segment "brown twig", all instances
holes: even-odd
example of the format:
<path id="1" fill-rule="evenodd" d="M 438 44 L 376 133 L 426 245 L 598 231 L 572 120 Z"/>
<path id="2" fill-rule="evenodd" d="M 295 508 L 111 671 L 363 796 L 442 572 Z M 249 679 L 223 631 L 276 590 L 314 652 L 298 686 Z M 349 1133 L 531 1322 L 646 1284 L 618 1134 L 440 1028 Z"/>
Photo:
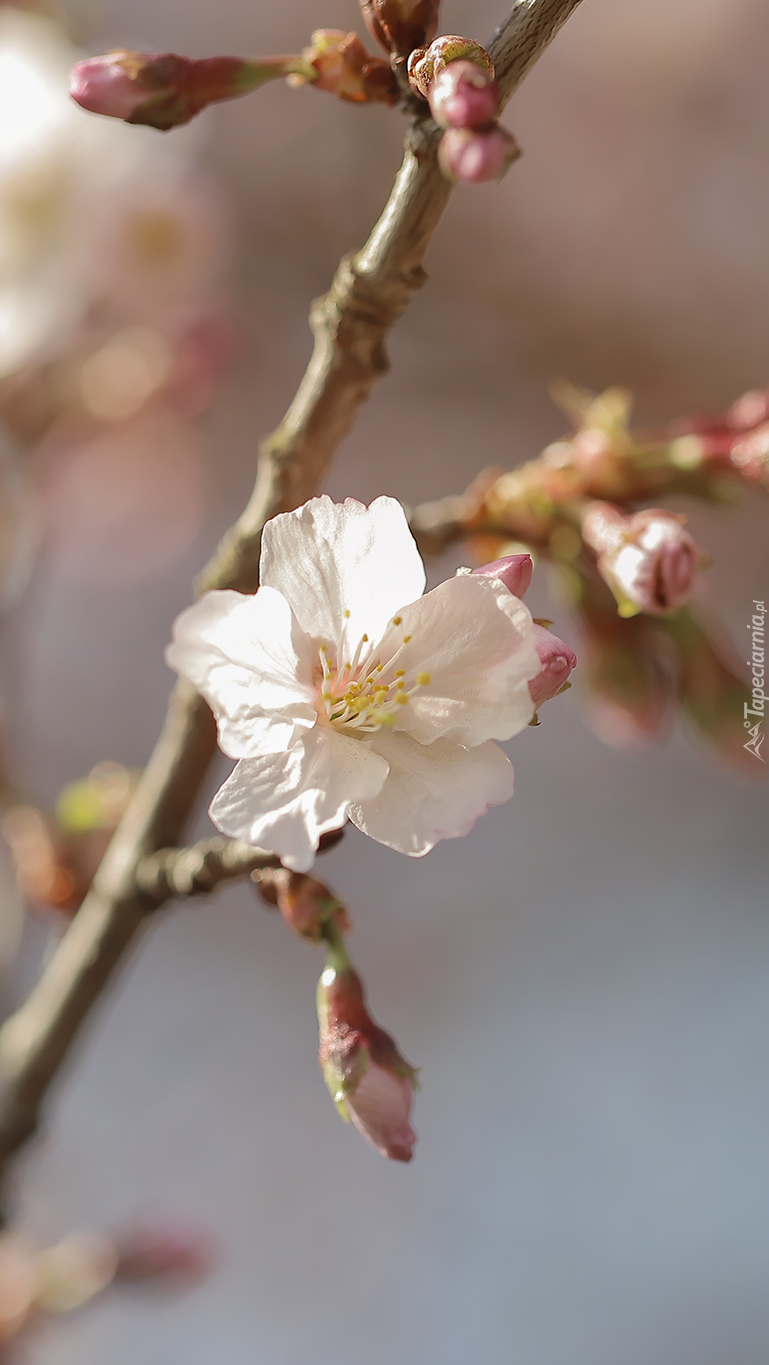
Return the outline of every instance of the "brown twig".
<path id="1" fill-rule="evenodd" d="M 329 293 L 313 305 L 311 320 L 316 345 L 306 374 L 282 424 L 262 444 L 254 493 L 241 518 L 224 539 L 199 581 L 200 590 L 216 587 L 256 590 L 261 529 L 270 517 L 301 504 L 316 491 L 337 448 L 376 382 L 387 371 L 386 336 L 424 279 L 423 256 L 452 190 L 439 171 L 435 157 L 440 133 L 429 118 L 416 115 L 408 133 L 404 159 L 385 209 L 362 252 L 342 262 Z M 41 1103 L 84 1022 L 156 904 L 138 891 L 136 870 L 159 849 L 177 844 L 194 806 L 216 747 L 215 725 L 207 705 L 184 683 L 179 683 L 172 694 L 165 726 L 129 809 L 94 880 L 93 887 L 29 998 L 0 1031 L 0 1169 L 37 1128 Z M 490 48 L 507 99 L 581 0 L 518 0 Z"/>
<path id="2" fill-rule="evenodd" d="M 136 871 L 136 883 L 139 893 L 157 907 L 175 897 L 192 897 L 211 893 L 221 886 L 249 877 L 254 872 L 281 866 L 276 855 L 238 840 L 215 837 L 189 847 L 163 849 L 141 861 Z"/>

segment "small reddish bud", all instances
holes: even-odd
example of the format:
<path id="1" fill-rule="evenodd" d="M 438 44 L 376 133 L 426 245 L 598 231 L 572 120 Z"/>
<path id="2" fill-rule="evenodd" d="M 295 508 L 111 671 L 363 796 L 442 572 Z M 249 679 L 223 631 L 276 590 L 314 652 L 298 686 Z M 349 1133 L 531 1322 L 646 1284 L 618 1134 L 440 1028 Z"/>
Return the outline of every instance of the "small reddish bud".
<path id="1" fill-rule="evenodd" d="M 87 110 L 165 131 L 188 122 L 211 103 L 244 95 L 270 80 L 304 70 L 301 58 L 295 55 L 255 60 L 227 57 L 194 60 L 174 53 L 146 54 L 118 50 L 111 53 L 82 61 L 73 68 L 70 92 L 73 99 Z"/>
<path id="2" fill-rule="evenodd" d="M 308 71 L 308 75 L 297 74 L 290 78 L 292 83 L 299 84 L 309 82 L 319 89 L 327 91 L 346 101 L 360 103 L 382 102 L 392 106 L 401 98 L 397 81 L 388 62 L 368 53 L 357 34 L 330 29 L 321 29 L 313 33 L 311 46 L 303 50 L 302 58 Z"/>
<path id="3" fill-rule="evenodd" d="M 199 1280 L 211 1272 L 216 1258 L 214 1240 L 207 1230 L 175 1221 L 165 1220 L 119 1231 L 114 1235 L 114 1244 L 117 1257 L 116 1279 L 123 1281 L 137 1282 L 165 1280 Z"/>
<path id="4" fill-rule="evenodd" d="M 522 599 L 530 585 L 533 571 L 533 563 L 530 554 L 519 554 L 498 559 L 473 570 L 474 575 L 498 578 L 513 595 Z"/>
<path id="5" fill-rule="evenodd" d="M 401 1055 L 392 1037 L 375 1023 L 366 1008 L 362 981 L 349 963 L 339 938 L 318 986 L 318 1010 L 320 1030 L 320 1064 L 326 1084 L 342 1117 L 350 1120 L 381 1155 L 402 1162 L 411 1161 L 416 1135 L 409 1121 L 414 1094 L 416 1070 Z"/>
<path id="6" fill-rule="evenodd" d="M 395 55 L 408 57 L 411 52 L 429 42 L 437 32 L 440 7 L 440 0 L 360 0 L 363 17 L 370 32 L 385 50 Z"/>
<path id="7" fill-rule="evenodd" d="M 479 129 L 494 123 L 499 114 L 501 105 L 499 88 L 492 76 L 475 62 L 468 60 L 456 60 L 444 67 L 430 85 L 428 95 L 432 115 L 436 122 L 444 128 L 456 128 Z"/>
<path id="8" fill-rule="evenodd" d="M 534 628 L 536 639 L 536 645 L 542 671 L 528 684 L 535 710 L 566 688 L 571 673 L 577 664 L 577 657 L 573 650 L 548 629 L 535 622 Z"/>
<path id="9" fill-rule="evenodd" d="M 521 155 L 521 150 L 513 136 L 498 124 L 487 130 L 475 131 L 470 129 L 450 128 L 444 134 L 439 145 L 438 158 L 441 170 L 445 177 L 453 182 L 480 183 L 501 179 L 515 160 Z"/>
<path id="10" fill-rule="evenodd" d="M 321 943 L 329 925 L 333 925 L 340 934 L 349 931 L 351 924 L 345 907 L 325 886 L 313 877 L 283 868 L 266 870 L 254 876 L 260 892 L 267 902 L 276 906 L 288 926 L 294 933 L 312 943 Z"/>
<path id="11" fill-rule="evenodd" d="M 599 570 L 617 600 L 620 615 L 631 616 L 640 611 L 655 615 L 668 613 L 688 601 L 703 557 L 693 538 L 683 528 L 681 517 L 661 509 L 649 509 L 627 517 L 609 504 L 593 503 L 583 518 L 583 539 L 597 552 Z"/>

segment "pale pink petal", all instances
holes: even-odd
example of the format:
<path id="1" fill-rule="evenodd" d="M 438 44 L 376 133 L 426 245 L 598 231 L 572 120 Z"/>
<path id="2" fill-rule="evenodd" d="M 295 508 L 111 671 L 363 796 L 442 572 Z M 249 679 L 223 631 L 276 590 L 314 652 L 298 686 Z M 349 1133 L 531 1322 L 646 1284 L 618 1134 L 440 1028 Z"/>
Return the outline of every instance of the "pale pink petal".
<path id="1" fill-rule="evenodd" d="M 343 825 L 351 803 L 371 801 L 381 790 L 388 773 L 387 761 L 358 740 L 348 739 L 328 727 L 320 725 L 299 735 L 288 752 L 241 760 L 213 800 L 209 814 L 221 832 L 277 854 L 289 869 L 304 872 L 312 866 L 320 837 L 325 832 Z"/>
<path id="2" fill-rule="evenodd" d="M 382 1156 L 408 1163 L 412 1158 L 416 1135 L 409 1121 L 414 1094 L 414 1084 L 411 1078 L 400 1076 L 370 1060 L 352 1095 L 345 1095 L 344 1104 L 353 1123 Z"/>
<path id="3" fill-rule="evenodd" d="M 431 744 L 440 736 L 448 737 L 470 747 L 492 739 L 507 740 L 527 726 L 534 712 L 528 684 L 541 671 L 532 619 L 528 608 L 495 578 L 465 574 L 446 581 L 401 612 L 402 623 L 391 628 L 378 650 L 383 664 L 407 636 L 411 637 L 398 661 L 410 699 L 398 712 L 396 729 L 405 730 L 422 744 Z M 411 692 L 421 673 L 429 675 L 430 682 Z M 385 669 L 383 681 L 390 682 L 390 673 Z"/>
<path id="4" fill-rule="evenodd" d="M 400 503 L 389 497 L 380 497 L 368 507 L 352 499 L 337 505 L 327 496 L 313 499 L 295 511 L 277 516 L 265 525 L 259 579 L 279 591 L 288 600 L 303 630 L 313 637 L 352 652 L 365 632 L 372 641 L 382 636 L 393 613 L 422 594 L 426 582 L 424 567 Z"/>
<path id="5" fill-rule="evenodd" d="M 212 591 L 181 613 L 174 624 L 173 643 L 166 648 L 166 663 L 190 681 L 209 703 L 218 721 L 220 746 L 229 757 L 250 758 L 287 749 L 297 730 L 311 728 L 318 718 L 312 702 L 312 661 L 309 641 L 301 632 L 287 602 L 274 589 L 262 588 L 255 596 L 229 591 Z"/>
<path id="6" fill-rule="evenodd" d="M 349 812 L 351 821 L 367 835 L 396 850 L 411 856 L 424 856 L 440 839 L 464 836 L 491 806 L 506 802 L 513 795 L 513 768 L 508 758 L 495 743 L 487 743 L 468 749 L 441 738 L 428 746 L 420 745 L 406 734 L 390 731 L 379 731 L 371 747 L 389 763 L 389 774 L 380 793 L 373 799 L 352 805 Z"/>

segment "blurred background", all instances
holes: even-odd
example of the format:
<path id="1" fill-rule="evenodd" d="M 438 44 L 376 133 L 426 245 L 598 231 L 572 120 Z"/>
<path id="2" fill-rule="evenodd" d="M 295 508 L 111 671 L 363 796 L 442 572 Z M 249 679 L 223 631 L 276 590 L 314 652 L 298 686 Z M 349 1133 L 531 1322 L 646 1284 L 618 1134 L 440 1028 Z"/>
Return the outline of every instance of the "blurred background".
<path id="1" fill-rule="evenodd" d="M 211 1229 L 221 1248 L 216 1272 L 191 1295 L 121 1293 L 42 1327 L 18 1357 L 38 1365 L 305 1365 L 465 1365 L 765 1365 L 769 1352 L 766 1050 L 769 1045 L 766 788 L 727 773 L 680 731 L 667 747 L 633 754 L 606 748 L 583 723 L 584 690 L 576 685 L 511 745 L 518 793 L 467 837 L 411 862 L 351 832 L 321 868 L 356 920 L 352 948 L 369 984 L 372 1010 L 423 1071 L 415 1118 L 421 1141 L 411 1167 L 386 1164 L 337 1118 L 317 1070 L 314 985 L 322 963 L 243 887 L 166 913 L 147 933 L 55 1091 L 45 1134 L 20 1163 L 19 1219 L 40 1241 L 158 1211 L 179 1212 Z M 8 769 L 43 806 L 101 760 L 141 768 L 161 722 L 171 678 L 161 659 L 173 617 L 189 601 L 191 580 L 250 492 L 258 439 L 279 421 L 309 357 L 308 301 L 326 288 L 340 254 L 361 245 L 386 196 L 401 154 L 401 116 L 277 84 L 167 136 L 106 122 L 65 104 L 68 41 L 91 53 L 117 46 L 201 55 L 298 51 L 318 25 L 362 30 L 355 1 L 68 0 L 59 14 L 71 37 L 0 4 L 0 405 L 8 430 L 1 463 L 5 609 L 0 676 Z M 482 466 L 526 460 L 564 431 L 547 389 L 560 375 L 596 390 L 618 383 L 635 390 L 640 423 L 725 405 L 745 389 L 769 382 L 769 86 L 769 10 L 758 0 L 585 0 L 504 116 L 526 153 L 502 185 L 458 190 L 429 252 L 429 280 L 391 341 L 392 367 L 339 456 L 327 487 L 334 497 L 393 494 L 408 504 L 462 489 Z M 714 561 L 705 590 L 738 641 L 769 586 L 769 503 L 757 494 L 727 511 L 687 507 L 695 535 Z M 4 998 L 9 1009 L 30 983 L 57 925 L 51 916 L 13 920 L 8 912 Z M 485 41 L 506 12 L 502 0 L 446 0 L 441 28 Z M 579 650 L 577 630 L 538 569 L 529 601 Z M 463 560 L 460 552 L 430 567 L 435 581 Z"/>

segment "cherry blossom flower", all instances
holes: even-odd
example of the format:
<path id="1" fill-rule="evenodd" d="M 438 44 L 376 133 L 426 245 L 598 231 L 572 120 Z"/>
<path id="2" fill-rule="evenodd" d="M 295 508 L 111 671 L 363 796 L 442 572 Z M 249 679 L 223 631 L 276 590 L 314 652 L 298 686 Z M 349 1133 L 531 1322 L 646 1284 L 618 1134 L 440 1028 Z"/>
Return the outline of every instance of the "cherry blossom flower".
<path id="1" fill-rule="evenodd" d="M 273 520 L 264 528 L 260 589 L 254 597 L 227 590 L 208 593 L 178 617 L 166 661 L 201 692 L 217 716 L 221 749 L 239 762 L 212 802 L 211 817 L 222 832 L 274 851 L 292 870 L 308 870 L 322 834 L 350 820 L 369 837 L 411 856 L 423 856 L 441 839 L 465 835 L 488 807 L 508 801 L 513 792 L 513 766 L 494 740 L 509 740 L 530 722 L 534 707 L 528 684 L 542 670 L 530 610 L 496 577 L 462 573 L 423 596 L 426 573 L 400 504 L 380 497 L 369 508 L 351 499 L 338 506 L 325 495 Z"/>

